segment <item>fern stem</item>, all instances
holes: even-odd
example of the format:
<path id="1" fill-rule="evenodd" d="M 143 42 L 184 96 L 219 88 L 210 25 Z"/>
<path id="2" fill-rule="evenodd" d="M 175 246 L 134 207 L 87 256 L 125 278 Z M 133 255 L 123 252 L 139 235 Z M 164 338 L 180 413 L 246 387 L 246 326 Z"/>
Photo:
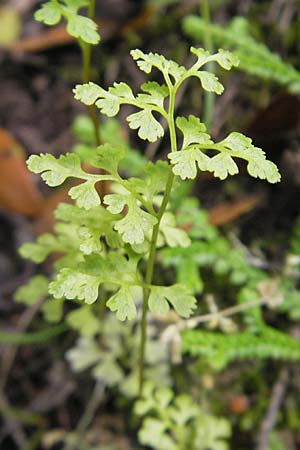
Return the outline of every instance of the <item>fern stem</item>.
<path id="1" fill-rule="evenodd" d="M 204 36 L 204 45 L 206 49 L 211 53 L 213 53 L 213 45 L 211 31 L 210 29 L 211 19 L 209 4 L 208 0 L 201 0 L 200 9 L 201 16 L 202 16 L 206 23 L 206 32 Z M 215 101 L 215 95 L 213 92 L 209 92 L 205 91 L 204 93 L 203 112 L 203 119 L 208 131 L 211 129 L 213 113 Z M 207 64 L 207 71 L 214 73 L 214 69 L 215 65 L 212 61 Z"/>
<path id="2" fill-rule="evenodd" d="M 91 81 L 91 61 L 92 47 L 91 45 L 81 41 L 80 45 L 82 53 L 82 79 L 83 83 L 87 83 Z M 99 130 L 97 115 L 97 111 L 95 105 L 87 106 L 89 115 L 94 127 L 94 132 L 96 145 L 99 146 L 101 143 L 101 138 Z M 95 4 L 96 4 L 95 0 L 90 0 L 88 11 L 88 17 L 93 21 L 95 14 Z"/>
<path id="3" fill-rule="evenodd" d="M 174 176 L 171 166 L 169 169 L 169 173 L 163 198 L 157 216 L 157 222 L 153 229 L 151 240 L 149 255 L 146 271 L 145 280 L 146 285 L 152 284 L 154 268 L 157 242 L 159 231 L 160 223 L 169 201 L 171 191 L 173 186 Z M 140 352 L 139 359 L 139 396 L 142 396 L 143 391 L 145 366 L 145 355 L 147 336 L 147 321 L 148 303 L 150 294 L 150 290 L 148 288 L 143 290 L 143 295 L 142 314 L 140 326 L 141 330 Z M 169 81 L 168 86 L 170 90 L 170 97 L 168 113 L 168 121 L 170 136 L 171 151 L 177 151 L 177 143 L 174 117 L 175 99 L 176 90 Z"/>

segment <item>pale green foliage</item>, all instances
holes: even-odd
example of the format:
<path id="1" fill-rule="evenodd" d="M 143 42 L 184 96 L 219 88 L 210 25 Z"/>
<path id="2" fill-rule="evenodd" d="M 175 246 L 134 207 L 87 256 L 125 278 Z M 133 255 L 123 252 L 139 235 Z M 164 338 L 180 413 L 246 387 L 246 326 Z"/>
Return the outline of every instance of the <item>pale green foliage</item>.
<path id="1" fill-rule="evenodd" d="M 49 254 L 56 251 L 58 252 L 65 249 L 65 247 L 59 243 L 55 237 L 49 233 L 47 233 L 42 235 L 38 238 L 36 242 L 30 242 L 23 244 L 19 251 L 22 256 L 31 260 L 36 263 L 40 263 L 44 261 Z"/>
<path id="2" fill-rule="evenodd" d="M 137 364 L 139 340 L 139 333 L 136 327 L 136 321 L 129 322 L 126 327 L 112 314 L 107 315 L 104 322 L 100 323 L 95 314 L 91 312 L 91 306 L 84 306 L 83 315 L 87 321 L 84 326 L 84 320 L 80 315 L 82 308 L 69 314 L 67 319 L 71 326 L 78 329 L 83 338 L 80 338 L 72 349 L 67 352 L 67 358 L 74 370 L 78 372 L 84 370 L 91 368 L 92 375 L 95 379 L 100 380 L 107 386 L 115 386 L 128 398 L 136 397 L 138 390 L 138 381 Z M 170 382 L 169 372 L 167 364 L 167 349 L 165 345 L 155 337 L 155 331 L 150 329 L 148 337 L 148 345 L 146 353 L 146 368 L 147 378 L 151 380 L 155 383 L 159 381 L 161 386 L 167 386 Z M 91 339 L 101 332 L 101 342 Z M 93 330 L 89 333 L 89 326 Z M 98 323 L 96 331 L 96 320 Z"/>
<path id="3" fill-rule="evenodd" d="M 180 316 L 185 317 L 189 317 L 196 306 L 196 302 L 194 298 L 183 285 L 172 285 L 174 286 L 166 287 L 162 286 L 152 287 L 149 299 L 149 308 L 153 313 L 160 314 L 166 314 L 169 309 L 169 303 L 173 306 L 175 310 Z"/>
<path id="4" fill-rule="evenodd" d="M 196 16 L 187 16 L 183 21 L 183 29 L 187 34 L 198 42 L 200 38 L 204 41 L 204 37 L 208 30 L 215 44 L 232 49 L 236 58 L 240 61 L 238 68 L 243 71 L 250 74 L 264 79 L 273 80 L 278 83 L 287 86 L 290 91 L 299 92 L 300 88 L 300 73 L 289 64 L 283 61 L 280 56 L 270 51 L 266 46 L 259 42 L 251 36 L 247 19 L 243 17 L 235 17 L 227 26 L 212 24 L 207 24 L 205 20 Z"/>
<path id="5" fill-rule="evenodd" d="M 243 289 L 250 289 L 249 300 L 257 295 L 256 288 L 257 283 L 266 277 L 264 273 L 258 269 L 251 267 L 247 259 L 246 253 L 241 248 L 234 248 L 226 238 L 221 236 L 216 228 L 209 223 L 205 212 L 200 210 L 198 201 L 194 198 L 190 198 L 184 200 L 178 209 L 177 214 L 177 223 L 188 230 L 188 234 L 191 240 L 191 244 L 186 248 L 181 248 L 178 246 L 174 248 L 164 248 L 159 251 L 159 257 L 161 262 L 164 267 L 171 267 L 175 268 L 175 276 L 177 283 L 184 284 L 193 294 L 203 292 L 204 282 L 202 276 L 202 272 L 210 270 L 215 281 L 216 286 L 219 277 L 223 279 L 223 284 L 227 278 L 229 284 L 241 288 L 240 295 L 243 295 Z"/>
<path id="6" fill-rule="evenodd" d="M 59 186 L 69 178 L 77 178 L 82 182 L 70 188 L 69 194 L 76 202 L 76 206 L 61 206 L 56 213 L 59 220 L 64 221 L 56 229 L 56 236 L 48 235 L 41 236 L 35 244 L 29 243 L 22 247 L 21 253 L 40 263 L 53 251 L 68 254 L 57 263 L 59 271 L 57 277 L 50 285 L 50 292 L 56 298 L 79 299 L 91 304 L 99 298 L 99 288 L 111 291 L 106 305 L 122 320 L 136 318 L 136 303 L 141 300 L 142 276 L 137 262 L 148 254 L 154 229 L 159 225 L 156 246 L 168 245 L 178 252 L 179 247 L 189 250 L 191 242 L 186 232 L 176 225 L 177 220 L 170 210 L 159 216 L 158 212 L 171 170 L 183 179 L 196 177 L 197 169 L 209 171 L 221 179 L 239 172 L 233 157 L 247 160 L 250 175 L 273 182 L 279 181 L 280 177 L 275 165 L 267 160 L 263 151 L 253 146 L 251 140 L 239 133 L 233 133 L 218 143 L 214 143 L 199 119 L 191 115 L 186 118 L 177 116 L 176 125 L 183 135 L 180 151 L 172 151 L 168 156 L 172 164 L 161 161 L 145 164 L 142 177 L 123 179 L 119 170 L 126 148 L 110 138 L 112 143 L 103 145 L 92 151 L 81 148 L 82 155 L 88 155 L 88 162 L 95 168 L 105 170 L 105 174 L 90 174 L 82 169 L 80 156 L 76 154 L 68 154 L 55 158 L 51 155 L 31 156 L 28 162 L 29 169 L 40 174 L 49 186 Z M 133 50 L 131 54 L 140 69 L 149 74 L 154 67 L 160 71 L 166 83 L 148 82 L 141 86 L 141 92 L 135 95 L 126 83 L 116 83 L 107 90 L 93 83 L 79 85 L 74 89 L 75 97 L 87 105 L 95 104 L 102 113 L 110 117 L 118 113 L 122 104 L 135 106 L 139 111 L 130 114 L 127 118 L 130 128 L 138 130 L 139 137 L 153 142 L 163 135 L 163 128 L 156 116 L 160 114 L 171 129 L 174 123 L 173 110 L 169 110 L 177 90 L 186 78 L 195 77 L 199 79 L 203 88 L 220 94 L 223 88 L 214 75 L 200 69 L 213 60 L 226 70 L 238 64 L 237 58 L 229 52 L 221 50 L 212 55 L 204 50 L 191 47 L 191 52 L 196 56 L 196 62 L 188 69 L 157 54 L 145 54 L 139 50 Z M 150 290 L 149 306 L 152 311 L 160 314 L 168 311 L 170 304 L 182 317 L 188 317 L 196 306 L 195 298 L 189 292 L 201 292 L 202 282 L 198 272 L 199 261 L 194 258 L 192 243 L 190 255 L 185 264 L 177 263 L 181 284 L 167 287 L 147 286 Z M 102 208 L 95 186 L 104 180 L 112 180 L 111 193 L 104 197 Z M 89 145 L 94 142 L 85 134 L 85 142 Z M 214 151 L 215 155 L 207 155 L 207 151 Z"/>
<path id="7" fill-rule="evenodd" d="M 149 236 L 153 227 L 157 223 L 157 219 L 150 214 L 142 210 L 138 205 L 135 198 L 130 195 L 110 194 L 105 196 L 104 202 L 107 206 L 108 211 L 114 214 L 118 214 L 122 212 L 125 206 L 127 205 L 128 211 L 124 218 L 123 218 L 116 223 L 115 228 L 120 234 L 124 242 L 132 244 L 140 244 L 144 242 L 145 236 Z"/>
<path id="8" fill-rule="evenodd" d="M 47 278 L 41 275 L 36 275 L 30 279 L 27 285 L 24 285 L 18 288 L 14 295 L 14 299 L 18 302 L 24 303 L 28 305 L 32 305 L 36 303 L 40 299 L 48 294 L 48 282 Z"/>
<path id="9" fill-rule="evenodd" d="M 116 315 L 119 320 L 123 321 L 127 319 L 130 320 L 135 319 L 136 315 L 135 297 L 137 293 L 141 297 L 141 290 L 133 287 L 123 286 L 118 292 L 111 297 L 107 303 L 107 305 L 112 311 L 116 311 Z"/>
<path id="10" fill-rule="evenodd" d="M 63 312 L 63 299 L 57 299 L 49 298 L 48 291 L 49 280 L 45 277 L 41 275 L 34 275 L 29 281 L 26 285 L 19 287 L 15 293 L 14 298 L 17 302 L 23 303 L 27 305 L 27 306 L 31 306 L 35 304 L 39 301 L 43 300 L 41 308 L 44 318 L 48 322 L 58 322 L 61 320 Z"/>
<path id="11" fill-rule="evenodd" d="M 189 353 L 194 356 L 202 356 L 210 366 L 217 370 L 221 370 L 228 364 L 233 361 L 241 359 L 275 359 L 291 361 L 300 361 L 300 350 L 299 341 L 282 332 L 270 327 L 264 326 L 258 333 L 254 334 L 248 332 L 228 334 L 198 330 L 188 330 L 183 332 L 182 336 L 183 352 Z"/>
<path id="12" fill-rule="evenodd" d="M 147 416 L 144 420 L 138 435 L 141 443 L 155 449 L 166 450 L 180 450 L 184 448 L 191 450 L 227 450 L 228 446 L 225 439 L 229 437 L 231 432 L 229 422 L 225 419 L 216 417 L 205 412 L 187 395 L 182 395 L 175 397 L 173 392 L 169 388 L 159 389 L 155 389 L 153 385 L 149 383 L 145 386 L 143 398 L 137 401 L 135 405 L 135 411 L 138 416 Z"/>
<path id="13" fill-rule="evenodd" d="M 101 324 L 100 320 L 93 313 L 92 308 L 86 305 L 69 312 L 67 318 L 67 322 L 73 329 L 77 330 L 80 335 L 86 338 L 90 338 L 98 334 Z"/>
<path id="14" fill-rule="evenodd" d="M 228 137 L 217 143 L 213 143 L 208 134 L 205 133 L 205 126 L 197 118 L 190 115 L 188 119 L 178 118 L 176 124 L 183 134 L 182 152 L 169 153 L 169 157 L 173 165 L 173 172 L 181 177 L 183 180 L 187 178 L 194 179 L 197 174 L 197 167 L 203 171 L 213 172 L 214 176 L 223 180 L 229 175 L 234 175 L 239 172 L 238 167 L 232 157 L 242 158 L 248 162 L 247 169 L 250 175 L 256 178 L 265 179 L 271 183 L 275 183 L 280 181 L 280 175 L 275 164 L 267 160 L 264 152 L 253 145 L 251 139 L 237 132 L 230 133 Z M 219 153 L 209 158 L 206 154 L 207 150 L 214 150 Z"/>
<path id="15" fill-rule="evenodd" d="M 100 36 L 97 30 L 97 24 L 89 18 L 79 14 L 78 11 L 83 7 L 88 7 L 89 1 L 87 0 L 49 0 L 42 4 L 41 8 L 35 13 L 35 19 L 38 21 L 50 26 L 55 25 L 63 18 L 67 21 L 67 32 L 72 36 L 88 44 L 98 44 L 100 40 Z"/>

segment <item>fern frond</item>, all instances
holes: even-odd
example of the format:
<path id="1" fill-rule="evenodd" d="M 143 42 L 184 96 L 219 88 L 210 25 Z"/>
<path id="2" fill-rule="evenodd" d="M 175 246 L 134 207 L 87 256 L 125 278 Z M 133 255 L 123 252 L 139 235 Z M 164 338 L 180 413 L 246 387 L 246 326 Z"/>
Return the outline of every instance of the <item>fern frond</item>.
<path id="1" fill-rule="evenodd" d="M 260 332 L 256 334 L 252 334 L 248 332 L 243 333 L 223 334 L 225 333 L 197 330 L 187 330 L 182 333 L 183 352 L 191 355 L 204 357 L 212 368 L 216 370 L 220 370 L 224 368 L 231 362 L 235 360 L 258 359 L 268 359 L 292 361 L 296 361 L 300 360 L 300 342 L 288 335 L 271 327 L 263 327 Z"/>
<path id="2" fill-rule="evenodd" d="M 274 81 L 285 86 L 292 92 L 300 92 L 300 72 L 290 65 L 282 60 L 280 56 L 272 52 L 264 45 L 253 38 L 250 33 L 248 23 L 246 19 L 241 17 L 236 17 L 225 27 L 214 24 L 207 24 L 205 20 L 197 16 L 190 15 L 185 18 L 183 22 L 183 28 L 186 34 L 196 40 L 202 39 L 209 29 L 215 45 L 222 45 L 222 48 L 230 48 L 240 61 L 238 68 L 247 73 L 263 79 Z"/>

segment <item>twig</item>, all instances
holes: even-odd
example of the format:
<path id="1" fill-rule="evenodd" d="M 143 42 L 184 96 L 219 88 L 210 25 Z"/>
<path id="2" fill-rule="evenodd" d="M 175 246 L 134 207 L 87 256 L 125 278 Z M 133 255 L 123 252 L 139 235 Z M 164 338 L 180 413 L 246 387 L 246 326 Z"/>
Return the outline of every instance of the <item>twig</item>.
<path id="1" fill-rule="evenodd" d="M 0 383 L 0 391 L 4 390 L 9 373 L 12 367 L 18 350 L 18 346 L 17 345 L 13 346 L 9 346 L 4 352 L 2 359 L 2 363 Z M 38 313 L 45 299 L 42 299 L 29 308 L 25 310 L 20 319 L 16 331 L 23 332 L 27 329 L 37 313 Z"/>
<path id="2" fill-rule="evenodd" d="M 262 422 L 260 430 L 258 436 L 257 441 L 256 450 L 266 450 L 268 447 L 268 441 L 269 435 L 272 430 L 276 424 L 277 419 L 277 415 L 283 401 L 287 387 L 289 375 L 288 369 L 282 368 L 280 372 L 277 380 L 272 390 L 270 403 L 265 416 Z"/>
<path id="3" fill-rule="evenodd" d="M 84 439 L 84 435 L 88 427 L 92 421 L 94 417 L 96 411 L 102 398 L 104 391 L 104 384 L 99 381 L 96 384 L 89 401 L 85 409 L 83 414 L 80 419 L 74 432 L 75 436 L 75 442 L 69 443 L 64 447 L 64 450 L 70 450 L 81 449 Z"/>

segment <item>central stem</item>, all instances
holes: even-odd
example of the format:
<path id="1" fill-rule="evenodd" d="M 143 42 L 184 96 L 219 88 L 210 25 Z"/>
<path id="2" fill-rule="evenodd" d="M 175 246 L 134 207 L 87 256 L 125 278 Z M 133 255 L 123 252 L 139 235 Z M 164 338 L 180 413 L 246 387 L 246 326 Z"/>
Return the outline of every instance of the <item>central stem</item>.
<path id="1" fill-rule="evenodd" d="M 206 49 L 211 53 L 213 53 L 213 45 L 211 29 L 211 20 L 210 9 L 208 0 L 201 0 L 200 8 L 200 12 L 205 22 L 206 26 L 206 32 L 204 36 L 204 44 Z M 203 108 L 204 122 L 206 126 L 208 131 L 210 131 L 212 125 L 213 113 L 215 101 L 215 95 L 213 92 L 209 92 L 205 91 L 204 94 L 204 101 Z M 215 65 L 212 61 L 207 64 L 207 70 L 214 73 L 215 69 Z"/>
<path id="2" fill-rule="evenodd" d="M 169 168 L 169 172 L 163 199 L 156 217 L 157 217 L 157 222 L 153 229 L 148 260 L 147 265 L 145 279 L 145 284 L 148 286 L 152 284 L 155 260 L 157 242 L 161 220 L 168 204 L 174 180 L 174 175 L 170 166 Z M 145 355 L 147 335 L 147 320 L 148 304 L 150 293 L 150 288 L 144 288 L 143 291 L 142 315 L 140 324 L 141 330 L 140 353 L 139 358 L 139 396 L 142 396 L 144 383 L 145 359 Z M 177 144 L 174 118 L 175 96 L 176 91 L 168 78 L 167 83 L 170 90 L 170 96 L 168 114 L 168 121 L 170 136 L 171 152 L 177 151 Z"/>

